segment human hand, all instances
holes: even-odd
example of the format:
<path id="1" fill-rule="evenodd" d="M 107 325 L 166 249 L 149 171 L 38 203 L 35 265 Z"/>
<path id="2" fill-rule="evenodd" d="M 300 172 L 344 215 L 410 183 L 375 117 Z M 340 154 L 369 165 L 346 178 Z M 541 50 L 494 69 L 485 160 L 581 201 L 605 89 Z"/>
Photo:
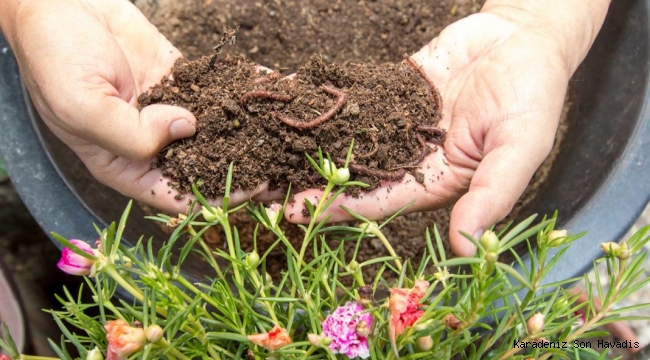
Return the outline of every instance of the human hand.
<path id="1" fill-rule="evenodd" d="M 459 233 L 463 231 L 478 238 L 486 228 L 506 217 L 536 171 L 551 149 L 560 116 L 569 79 L 586 53 L 570 55 L 567 51 L 581 51 L 585 44 L 568 49 L 566 43 L 556 38 L 542 26 L 533 26 L 490 11 L 470 16 L 447 27 L 439 36 L 412 57 L 419 64 L 438 89 L 443 99 L 443 118 L 438 126 L 448 131 L 443 151 L 434 152 L 425 159 L 418 170 L 426 175 L 422 185 L 408 175 L 399 182 L 382 182 L 380 187 L 358 199 L 342 196 L 333 202 L 325 216 L 331 214 L 331 221 L 349 220 L 350 216 L 339 207 L 343 205 L 362 215 L 375 220 L 385 218 L 414 200 L 409 212 L 431 210 L 457 201 L 452 210 L 449 235 L 453 251 L 458 255 L 471 256 L 475 251 L 474 246 Z M 295 203 L 289 206 L 285 214 L 291 222 L 309 222 L 301 213 L 305 197 L 313 202 L 322 192 L 313 189 L 296 194 Z"/>
<path id="2" fill-rule="evenodd" d="M 26 85 L 36 108 L 48 127 L 79 156 L 95 178 L 123 194 L 167 211 L 184 213 L 187 209 L 187 198 L 181 201 L 175 200 L 176 192 L 169 189 L 159 169 L 151 170 L 151 163 L 158 152 L 171 141 L 193 135 L 195 131 L 195 116 L 183 108 L 165 105 L 150 105 L 138 111 L 137 96 L 170 74 L 171 67 L 182 54 L 127 0 L 108 1 L 96 0 L 66 0 L 51 2 L 24 0 L 20 2 L 9 0 L 2 7 L 2 29 L 16 56 Z M 251 193 L 237 192 L 231 195 L 231 203 L 242 202 L 256 196 L 261 199 L 266 198 L 266 185 L 262 185 Z"/>

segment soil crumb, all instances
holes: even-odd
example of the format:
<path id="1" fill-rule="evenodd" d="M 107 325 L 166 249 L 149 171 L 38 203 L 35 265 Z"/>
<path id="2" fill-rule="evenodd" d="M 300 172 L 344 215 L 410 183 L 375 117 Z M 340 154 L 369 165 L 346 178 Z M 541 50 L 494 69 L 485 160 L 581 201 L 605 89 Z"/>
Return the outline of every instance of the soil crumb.
<path id="1" fill-rule="evenodd" d="M 438 92 L 420 72 L 417 64 L 407 56 L 402 63 L 366 64 L 325 64 L 319 55 L 312 56 L 306 65 L 300 68 L 293 80 L 285 80 L 276 72 L 259 72 L 255 64 L 237 56 L 227 56 L 215 62 L 216 55 L 203 57 L 197 61 L 179 60 L 173 68 L 172 79 L 164 81 L 139 97 L 140 106 L 161 103 L 182 106 L 197 116 L 197 132 L 193 137 L 174 142 L 161 152 L 156 166 L 162 169 L 163 174 L 175 180 L 169 184 L 182 192 L 190 192 L 192 184 L 200 180 L 199 189 L 205 197 L 215 198 L 224 194 L 228 164 L 234 162 L 233 189 L 254 190 L 260 183 L 268 182 L 271 191 L 290 184 L 297 191 L 324 185 L 324 181 L 307 160 L 305 153 L 317 159 L 319 148 L 341 166 L 354 140 L 350 169 L 353 178 L 371 185 L 370 189 L 376 188 L 381 180 L 399 180 L 409 171 L 416 172 L 421 161 L 444 141 L 445 132 L 435 127 L 441 116 L 441 102 Z"/>

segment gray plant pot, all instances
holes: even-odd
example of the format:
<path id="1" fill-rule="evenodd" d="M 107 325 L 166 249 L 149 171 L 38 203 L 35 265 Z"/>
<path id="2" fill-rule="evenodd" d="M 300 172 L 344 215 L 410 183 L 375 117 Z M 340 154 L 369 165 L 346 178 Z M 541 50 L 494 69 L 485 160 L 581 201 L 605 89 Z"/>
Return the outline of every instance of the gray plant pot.
<path id="1" fill-rule="evenodd" d="M 598 243 L 619 239 L 638 216 L 650 198 L 650 164 L 649 56 L 650 43 L 648 14 L 650 3 L 639 0 L 620 0 L 613 3 L 605 25 L 589 55 L 573 79 L 574 103 L 569 115 L 570 124 L 563 148 L 552 168 L 549 179 L 542 187 L 537 197 L 523 213 L 551 214 L 557 209 L 560 215 L 560 226 L 576 232 L 589 231 L 567 254 L 568 261 L 563 261 L 546 280 L 555 281 L 584 273 L 590 268 L 592 259 L 600 254 Z M 91 223 L 102 226 L 119 218 L 128 200 L 94 180 L 70 150 L 53 136 L 35 113 L 23 86 L 13 57 L 4 39 L 0 39 L 0 155 L 6 162 L 9 173 L 25 204 L 45 231 L 56 231 L 64 236 L 92 240 L 97 237 Z M 127 241 L 134 241 L 142 234 L 165 238 L 157 226 L 148 221 L 140 221 L 144 214 L 135 207 L 125 236 Z M 186 275 L 197 280 L 205 270 L 203 261 L 187 261 Z"/>

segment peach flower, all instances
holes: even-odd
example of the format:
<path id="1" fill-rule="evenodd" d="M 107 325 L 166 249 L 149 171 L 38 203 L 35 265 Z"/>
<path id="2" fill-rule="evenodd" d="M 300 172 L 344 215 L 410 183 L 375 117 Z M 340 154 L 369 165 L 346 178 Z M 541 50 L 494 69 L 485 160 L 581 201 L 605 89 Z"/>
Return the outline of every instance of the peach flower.
<path id="1" fill-rule="evenodd" d="M 396 337 L 403 333 L 405 329 L 411 326 L 423 315 L 424 311 L 420 309 L 419 302 L 429 286 L 429 282 L 422 280 L 417 280 L 412 289 L 396 288 L 390 290 L 389 308 L 390 320 L 389 326 L 391 342 L 395 342 Z"/>
<path id="2" fill-rule="evenodd" d="M 107 332 L 106 337 L 109 343 L 107 351 L 107 360 L 120 360 L 125 359 L 142 348 L 146 344 L 147 340 L 145 335 L 145 331 L 141 328 L 129 326 L 127 322 L 121 319 L 109 321 L 104 325 Z"/>
<path id="3" fill-rule="evenodd" d="M 276 325 L 267 333 L 263 333 L 251 335 L 247 336 L 248 340 L 259 346 L 261 346 L 267 349 L 272 351 L 277 350 L 291 343 L 291 340 L 287 330 Z"/>

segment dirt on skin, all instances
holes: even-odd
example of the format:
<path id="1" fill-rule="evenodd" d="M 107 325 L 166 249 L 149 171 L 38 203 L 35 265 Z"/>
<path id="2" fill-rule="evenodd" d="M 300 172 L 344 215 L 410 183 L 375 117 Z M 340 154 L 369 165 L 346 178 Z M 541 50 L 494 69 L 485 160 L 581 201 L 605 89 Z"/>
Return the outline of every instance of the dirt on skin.
<path id="1" fill-rule="evenodd" d="M 311 54 L 319 53 L 324 62 L 380 64 L 386 62 L 400 63 L 404 53 L 412 53 L 433 39 L 446 26 L 479 10 L 483 1 L 459 0 L 442 0 L 434 2 L 423 0 L 381 0 L 369 1 L 347 0 L 284 0 L 280 1 L 230 0 L 156 0 L 139 0 L 135 2 L 165 36 L 188 58 L 195 59 L 210 53 L 219 40 L 223 29 L 240 26 L 237 41 L 227 52 L 244 57 L 258 64 L 281 70 L 283 74 L 292 73 L 305 63 Z M 417 213 L 398 217 L 383 231 L 399 255 L 416 261 L 423 255 L 425 228 L 437 226 L 449 255 L 448 235 L 450 207 L 434 211 Z M 567 101 L 552 151 L 536 173 L 508 219 L 516 219 L 530 214 L 520 214 L 522 208 L 534 199 L 537 190 L 545 180 L 559 149 L 567 127 L 566 114 L 570 106 Z M 359 251 L 359 261 L 387 254 L 379 241 L 370 239 L 363 242 Z M 252 239 L 253 223 L 246 213 L 230 218 L 239 230 L 242 239 Z M 299 228 L 283 221 L 281 225 L 291 242 L 299 243 L 303 235 Z M 214 246 L 223 246 L 223 235 L 216 230 L 208 236 Z M 272 234 L 263 232 L 258 238 L 260 249 L 274 240 Z M 284 263 L 282 256 L 271 258 L 270 270 L 276 269 Z M 333 97 L 322 93 L 321 98 L 334 101 Z M 374 276 L 373 269 L 368 269 L 367 278 Z M 242 243 L 250 250 L 253 244 Z"/>

